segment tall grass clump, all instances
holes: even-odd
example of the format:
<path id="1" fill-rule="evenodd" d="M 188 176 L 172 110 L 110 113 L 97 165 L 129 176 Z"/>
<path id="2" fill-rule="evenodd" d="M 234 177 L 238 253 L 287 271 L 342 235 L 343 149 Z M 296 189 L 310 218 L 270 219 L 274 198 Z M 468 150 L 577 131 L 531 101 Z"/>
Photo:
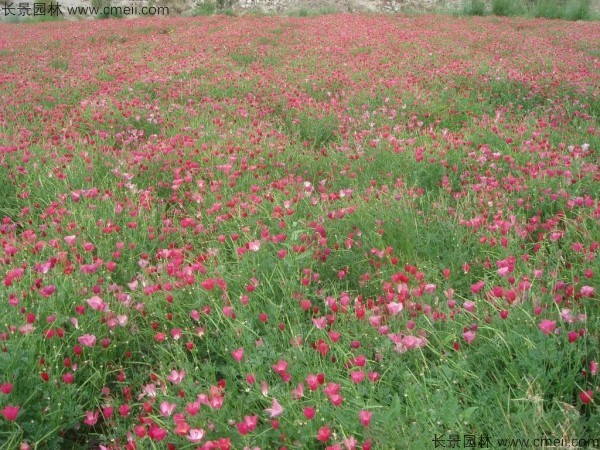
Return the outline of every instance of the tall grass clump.
<path id="1" fill-rule="evenodd" d="M 463 14 L 467 15 L 476 16 L 484 16 L 486 13 L 486 6 L 483 0 L 469 0 L 463 3 Z"/>
<path id="2" fill-rule="evenodd" d="M 527 16 L 541 18 L 571 20 L 588 20 L 592 19 L 591 4 L 590 0 L 570 0 L 566 1 L 556 0 L 492 0 L 491 9 L 492 14 L 498 16 Z M 481 0 L 472 0 L 472 3 L 476 3 Z M 465 8 L 468 15 L 470 8 Z M 476 15 L 471 12 L 470 15 Z M 473 9 L 471 5 L 468 6 Z"/>
<path id="3" fill-rule="evenodd" d="M 492 5 L 492 14 L 499 16 L 510 16 L 521 15 L 526 12 L 526 8 L 522 0 L 493 0 Z"/>
<path id="4" fill-rule="evenodd" d="M 195 7 L 192 13 L 192 16 L 209 16 L 215 14 L 216 10 L 216 6 L 213 2 L 207 1 L 202 2 L 198 2 Z"/>
<path id="5" fill-rule="evenodd" d="M 333 14 L 337 12 L 335 8 L 328 6 L 324 6 L 316 9 L 311 9 L 303 7 L 296 9 L 289 10 L 287 13 L 288 16 L 293 17 L 312 17 Z"/>
<path id="6" fill-rule="evenodd" d="M 552 19 L 556 19 L 563 18 L 564 14 L 564 6 L 558 2 L 551 0 L 538 0 L 532 5 L 531 10 L 531 14 L 535 17 L 540 17 Z"/>
<path id="7" fill-rule="evenodd" d="M 590 0 L 571 0 L 564 6 L 564 11 L 563 18 L 567 20 L 589 20 L 593 18 L 593 15 L 591 9 L 591 4 Z"/>

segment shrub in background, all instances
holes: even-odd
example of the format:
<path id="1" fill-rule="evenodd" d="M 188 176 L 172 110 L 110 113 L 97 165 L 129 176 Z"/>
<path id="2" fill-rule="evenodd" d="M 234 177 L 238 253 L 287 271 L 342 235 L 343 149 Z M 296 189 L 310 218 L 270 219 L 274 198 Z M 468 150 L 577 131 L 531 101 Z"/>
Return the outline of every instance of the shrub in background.
<path id="1" fill-rule="evenodd" d="M 492 0 L 492 14 L 499 16 L 510 16 L 521 15 L 525 13 L 527 8 L 526 7 L 522 0 Z"/>
<path id="2" fill-rule="evenodd" d="M 463 13 L 469 15 L 478 16 L 482 16 L 486 14 L 486 6 L 483 0 L 469 0 L 464 3 L 463 8 Z"/>
<path id="3" fill-rule="evenodd" d="M 565 6 L 564 10 L 564 14 L 563 18 L 567 20 L 588 20 L 594 18 L 591 10 L 591 4 L 590 0 L 570 0 Z"/>

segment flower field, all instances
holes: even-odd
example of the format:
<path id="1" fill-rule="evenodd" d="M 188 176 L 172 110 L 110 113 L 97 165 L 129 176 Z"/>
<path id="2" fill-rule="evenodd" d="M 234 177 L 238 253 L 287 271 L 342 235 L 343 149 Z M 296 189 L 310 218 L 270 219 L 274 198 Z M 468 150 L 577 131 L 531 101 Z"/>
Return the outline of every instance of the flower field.
<path id="1" fill-rule="evenodd" d="M 0 445 L 2 449 L 326 449 L 475 448 L 516 448 L 510 439 L 528 439 L 531 448 L 551 448 L 538 439 L 558 439 L 571 448 L 600 448 L 600 97 L 600 23 L 485 17 L 338 15 L 304 18 L 246 16 L 0 24 Z"/>

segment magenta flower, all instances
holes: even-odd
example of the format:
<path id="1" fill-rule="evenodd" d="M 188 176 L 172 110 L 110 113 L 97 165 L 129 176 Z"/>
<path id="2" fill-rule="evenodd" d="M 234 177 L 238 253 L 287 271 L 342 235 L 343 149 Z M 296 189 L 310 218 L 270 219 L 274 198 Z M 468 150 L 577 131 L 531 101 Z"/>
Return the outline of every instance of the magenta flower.
<path id="1" fill-rule="evenodd" d="M 235 361 L 239 362 L 243 359 L 244 355 L 244 349 L 240 347 L 241 348 L 236 349 L 231 352 L 233 357 Z"/>
<path id="2" fill-rule="evenodd" d="M 0 409 L 0 414 L 5 417 L 5 419 L 11 422 L 14 422 L 19 414 L 20 408 L 19 406 L 15 406 L 7 405 L 1 411 Z"/>
<path id="3" fill-rule="evenodd" d="M 92 412 L 90 411 L 86 411 L 86 417 L 83 422 L 88 425 L 90 426 L 94 426 L 97 422 L 99 417 L 99 412 L 97 411 Z"/>
<path id="4" fill-rule="evenodd" d="M 312 420 L 314 417 L 316 413 L 316 409 L 313 407 L 306 407 L 303 409 L 303 413 L 304 415 L 308 420 Z"/>
<path id="5" fill-rule="evenodd" d="M 365 427 L 366 427 L 370 424 L 372 416 L 372 411 L 362 410 L 359 413 L 359 419 L 364 428 Z"/>
<path id="6" fill-rule="evenodd" d="M 159 426 L 153 426 L 155 427 L 151 427 L 148 431 L 148 437 L 155 441 L 161 441 L 165 439 L 168 433 L 166 429 L 158 427 Z"/>
<path id="7" fill-rule="evenodd" d="M 330 438 L 332 433 L 331 429 L 327 426 L 323 426 L 318 430 L 316 438 L 319 441 L 323 443 L 327 442 Z"/>
<path id="8" fill-rule="evenodd" d="M 539 329 L 546 335 L 547 335 L 551 334 L 554 330 L 556 325 L 556 321 L 553 321 L 545 319 L 538 324 Z"/>
<path id="9" fill-rule="evenodd" d="M 47 298 L 49 297 L 55 292 L 56 288 L 54 285 L 47 285 L 49 286 L 45 286 L 40 289 L 40 294 L 43 296 L 41 297 Z"/>

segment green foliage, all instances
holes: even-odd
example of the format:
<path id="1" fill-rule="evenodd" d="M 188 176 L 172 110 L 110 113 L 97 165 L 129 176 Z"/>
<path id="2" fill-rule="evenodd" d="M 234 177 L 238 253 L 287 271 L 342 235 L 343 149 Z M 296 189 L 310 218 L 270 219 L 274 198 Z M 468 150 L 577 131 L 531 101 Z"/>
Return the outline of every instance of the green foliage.
<path id="1" fill-rule="evenodd" d="M 492 0 L 492 14 L 499 16 L 512 16 L 524 14 L 526 10 L 525 5 L 522 0 Z"/>
<path id="2" fill-rule="evenodd" d="M 0 179 L 3 180 L 0 184 L 0 219 L 7 217 L 11 218 L 13 222 L 16 221 L 17 216 L 20 211 L 20 203 L 17 197 L 17 190 L 14 184 L 14 175 L 11 175 L 8 167 L 4 164 L 0 164 Z"/>
<path id="3" fill-rule="evenodd" d="M 492 4 L 491 9 L 493 14 L 497 16 L 526 16 L 553 19 L 576 20 L 589 20 L 594 18 L 591 9 L 591 4 L 590 0 L 492 0 Z"/>
<path id="4" fill-rule="evenodd" d="M 217 8 L 215 4 L 211 1 L 202 1 L 197 3 L 192 13 L 192 16 L 209 16 L 215 14 Z"/>
<path id="5" fill-rule="evenodd" d="M 534 17 L 542 17 L 552 19 L 556 19 L 563 18 L 564 14 L 564 6 L 560 3 L 553 0 L 537 0 L 532 6 L 530 12 Z"/>
<path id="6" fill-rule="evenodd" d="M 564 7 L 563 18 L 567 20 L 589 20 L 594 18 L 591 8 L 591 0 L 569 0 Z"/>
<path id="7" fill-rule="evenodd" d="M 463 5 L 463 14 L 475 16 L 484 16 L 486 13 L 486 3 L 482 0 L 466 0 Z"/>
<path id="8" fill-rule="evenodd" d="M 235 16 L 235 13 L 233 9 L 234 1 L 232 0 L 200 0 L 196 5 L 192 13 L 193 16 L 209 16 L 217 13 L 222 14 L 229 16 Z"/>
<path id="9" fill-rule="evenodd" d="M 293 17 L 312 17 L 333 14 L 339 11 L 332 7 L 325 7 L 313 9 L 304 7 L 287 11 L 287 15 Z"/>
<path id="10" fill-rule="evenodd" d="M 296 138 L 301 143 L 309 143 L 311 147 L 320 148 L 329 144 L 337 139 L 337 134 L 339 125 L 339 121 L 337 117 L 333 115 L 317 114 L 313 112 L 301 112 L 297 118 L 286 117 L 285 130 Z"/>
<path id="11" fill-rule="evenodd" d="M 97 17 L 101 19 L 116 18 L 122 18 L 123 16 L 122 12 L 121 12 L 120 8 L 112 6 L 112 0 L 92 0 L 92 7 L 100 8 Z"/>

